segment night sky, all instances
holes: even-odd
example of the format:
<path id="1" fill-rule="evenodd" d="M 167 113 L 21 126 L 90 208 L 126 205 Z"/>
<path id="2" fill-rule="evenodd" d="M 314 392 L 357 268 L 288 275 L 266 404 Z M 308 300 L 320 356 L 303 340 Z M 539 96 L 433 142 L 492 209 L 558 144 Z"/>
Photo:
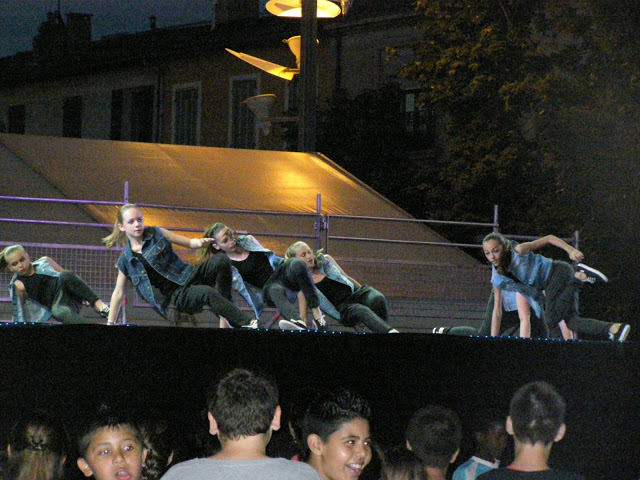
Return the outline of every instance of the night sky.
<path id="1" fill-rule="evenodd" d="M 211 0 L 60 0 L 60 9 L 65 22 L 67 13 L 92 13 L 93 41 L 103 36 L 121 33 L 134 33 L 149 30 L 149 16 L 157 16 L 156 24 L 158 28 L 211 20 Z M 0 0 L 0 58 L 32 49 L 32 39 L 37 34 L 39 25 L 46 20 L 48 11 L 56 11 L 59 0 Z"/>

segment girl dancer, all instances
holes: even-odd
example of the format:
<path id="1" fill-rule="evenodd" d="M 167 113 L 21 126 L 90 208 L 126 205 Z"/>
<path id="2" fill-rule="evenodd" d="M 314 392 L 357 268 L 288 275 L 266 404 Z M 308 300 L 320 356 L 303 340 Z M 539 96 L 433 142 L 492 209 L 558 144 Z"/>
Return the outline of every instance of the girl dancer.
<path id="1" fill-rule="evenodd" d="M 300 241 L 293 244 L 289 247 L 285 256 L 286 262 L 296 259 L 303 260 L 311 273 L 311 276 L 316 287 L 322 310 L 338 319 L 343 325 L 352 327 L 361 322 L 374 332 L 381 333 L 399 333 L 387 323 L 388 315 L 388 309 L 385 297 L 381 293 L 369 286 L 363 286 L 344 272 L 333 258 L 318 251 L 314 253 L 306 243 Z M 300 316 L 306 316 L 306 306 L 302 300 L 300 306 Z"/>
<path id="2" fill-rule="evenodd" d="M 290 320 L 291 328 L 300 329 L 315 328 L 311 321 L 302 322 L 298 312 L 286 291 L 301 292 L 308 306 L 312 308 L 313 319 L 316 323 L 316 327 L 325 327 L 325 320 L 319 308 L 319 301 L 309 273 L 303 262 L 297 261 L 284 263 L 284 259 L 265 248 L 252 235 L 236 235 L 232 229 L 221 223 L 211 224 L 205 231 L 204 238 L 212 238 L 213 242 L 201 249 L 200 258 L 205 259 L 219 253 L 224 254 L 231 262 L 233 277 L 232 285 L 243 297 L 254 311 L 257 319 L 264 308 L 265 303 L 278 309 L 282 317 Z"/>
<path id="3" fill-rule="evenodd" d="M 49 257 L 43 257 L 31 263 L 29 255 L 21 245 L 15 245 L 5 248 L 0 254 L 0 269 L 5 268 L 14 273 L 9 285 L 9 291 L 12 304 L 12 314 L 14 322 L 28 322 L 45 323 L 51 316 L 64 323 L 89 323 L 79 313 L 82 302 L 86 302 L 93 307 L 96 312 L 106 319 L 109 314 L 109 309 L 80 277 L 71 271 L 64 269 Z"/>
<path id="4" fill-rule="evenodd" d="M 204 306 L 210 306 L 214 313 L 227 319 L 235 327 L 258 328 L 257 320 L 253 320 L 238 309 L 231 301 L 231 271 L 228 259 L 221 256 L 209 259 L 196 267 L 184 263 L 175 253 L 172 248 L 172 243 L 188 248 L 195 249 L 205 247 L 213 242 L 213 238 L 188 238 L 159 227 L 145 227 L 141 210 L 136 204 L 126 204 L 119 209 L 118 216 L 111 234 L 102 240 L 109 248 L 115 245 L 124 246 L 124 252 L 117 262 L 118 274 L 112 298 L 108 324 L 115 324 L 123 299 L 127 278 L 134 284 L 139 295 L 152 305 L 157 312 L 165 316 L 169 305 L 173 303 L 180 312 L 191 313 L 200 312 Z"/>
<path id="5" fill-rule="evenodd" d="M 541 315 L 540 305 L 544 304 L 547 324 L 552 327 L 564 320 L 569 328 L 576 332 L 604 336 L 615 341 L 624 341 L 629 334 L 630 326 L 625 324 L 604 322 L 579 316 L 577 302 L 578 292 L 584 282 L 609 281 L 602 273 L 581 263 L 577 265 L 577 272 L 567 262 L 552 260 L 532 252 L 546 245 L 551 244 L 566 251 L 572 261 L 581 262 L 584 257 L 582 253 L 554 235 L 549 235 L 534 241 L 520 244 L 514 241 L 508 241 L 500 233 L 491 233 L 484 238 L 483 243 L 484 254 L 492 265 L 492 280 L 496 304 L 501 297 L 499 291 L 506 290 L 519 292 L 529 303 L 537 315 Z M 499 330 L 499 321 L 498 308 L 494 308 L 491 331 L 495 335 Z"/>

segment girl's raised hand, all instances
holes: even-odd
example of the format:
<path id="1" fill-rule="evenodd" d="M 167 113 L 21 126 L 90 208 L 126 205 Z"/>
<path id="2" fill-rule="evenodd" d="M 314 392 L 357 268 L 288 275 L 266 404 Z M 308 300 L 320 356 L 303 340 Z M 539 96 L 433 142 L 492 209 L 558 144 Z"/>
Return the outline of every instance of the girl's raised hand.
<path id="1" fill-rule="evenodd" d="M 574 248 L 570 253 L 569 256 L 572 261 L 577 263 L 582 261 L 584 258 L 584 256 L 582 252 Z"/>

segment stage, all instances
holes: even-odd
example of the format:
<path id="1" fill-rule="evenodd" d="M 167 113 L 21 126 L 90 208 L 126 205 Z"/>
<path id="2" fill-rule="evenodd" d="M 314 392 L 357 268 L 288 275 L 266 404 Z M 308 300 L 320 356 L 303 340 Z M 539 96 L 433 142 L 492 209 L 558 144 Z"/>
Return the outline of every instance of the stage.
<path id="1" fill-rule="evenodd" d="M 374 419 L 372 426 L 375 437 L 383 447 L 402 442 L 406 422 L 414 410 L 430 403 L 442 404 L 456 410 L 465 424 L 478 409 L 491 406 L 506 410 L 512 393 L 521 385 L 532 380 L 545 380 L 553 384 L 567 400 L 567 436 L 554 448 L 550 463 L 560 468 L 577 471 L 591 479 L 637 479 L 640 475 L 640 414 L 638 394 L 640 381 L 640 344 L 603 342 L 464 337 L 422 334 L 371 334 L 227 330 L 223 329 L 86 325 L 26 325 L 4 324 L 0 326 L 2 365 L 0 383 L 3 408 L 0 423 L 4 433 L 22 412 L 39 406 L 58 413 L 73 429 L 79 420 L 100 401 L 122 406 L 156 409 L 167 414 L 176 424 L 193 424 L 205 407 L 204 396 L 209 382 L 232 367 L 259 368 L 273 375 L 279 383 L 283 406 L 302 388 L 341 385 L 360 391 L 372 404 Z"/>

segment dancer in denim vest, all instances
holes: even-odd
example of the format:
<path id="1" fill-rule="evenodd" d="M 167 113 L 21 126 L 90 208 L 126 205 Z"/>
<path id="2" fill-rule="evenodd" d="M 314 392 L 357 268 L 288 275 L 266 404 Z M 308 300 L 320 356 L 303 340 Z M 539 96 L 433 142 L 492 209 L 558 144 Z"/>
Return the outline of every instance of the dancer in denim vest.
<path id="1" fill-rule="evenodd" d="M 295 259 L 302 260 L 309 270 L 317 291 L 322 311 L 338 319 L 343 325 L 351 327 L 361 323 L 368 327 L 372 331 L 378 333 L 397 333 L 399 332 L 388 324 L 388 308 L 386 300 L 383 294 L 371 287 L 361 285 L 354 279 L 345 273 L 331 256 L 322 254 L 321 251 L 313 252 L 305 242 L 296 242 L 287 249 L 285 257 L 285 263 Z M 300 301 L 300 310 L 301 316 L 306 315 L 306 307 L 304 301 Z"/>
<path id="2" fill-rule="evenodd" d="M 578 311 L 578 293 L 584 282 L 609 281 L 602 273 L 581 263 L 577 263 L 577 272 L 568 262 L 552 260 L 532 252 L 546 245 L 551 244 L 566 251 L 572 261 L 580 262 L 585 258 L 582 253 L 554 235 L 549 235 L 534 241 L 519 244 L 508 240 L 498 233 L 491 233 L 484 238 L 483 243 L 484 254 L 492 265 L 492 283 L 494 287 L 494 296 L 496 304 L 501 300 L 500 292 L 505 290 L 518 292 L 525 298 L 538 316 L 542 314 L 541 304 L 545 306 L 544 313 L 548 326 L 554 327 L 564 320 L 569 328 L 576 332 L 596 336 L 603 336 L 615 341 L 624 341 L 629 334 L 630 326 L 626 324 L 606 322 L 580 317 Z M 492 319 L 491 334 L 497 335 L 500 328 L 500 320 L 496 306 Z"/>
<path id="3" fill-rule="evenodd" d="M 126 204 L 119 209 L 112 234 L 102 240 L 109 248 L 115 245 L 124 246 L 123 252 L 117 263 L 118 275 L 111 301 L 111 310 L 108 323 L 115 324 L 125 292 L 126 281 L 130 280 L 141 297 L 150 304 L 157 312 L 166 317 L 167 309 L 173 303 L 180 312 L 189 313 L 199 313 L 204 306 L 209 306 L 215 314 L 225 318 L 235 327 L 258 328 L 257 321 L 239 310 L 231 301 L 231 269 L 228 259 L 222 257 L 209 259 L 196 267 L 185 263 L 176 255 L 172 248 L 172 243 L 191 249 L 203 248 L 214 241 L 210 238 L 188 238 L 174 233 L 160 227 L 145 227 L 141 210 L 136 204 Z"/>
<path id="4" fill-rule="evenodd" d="M 277 308 L 284 319 L 288 319 L 296 329 L 312 329 L 325 326 L 325 322 L 311 277 L 305 265 L 300 260 L 284 264 L 284 259 L 262 245 L 251 235 L 236 235 L 232 229 L 221 223 L 211 224 L 205 231 L 204 237 L 214 239 L 213 243 L 201 249 L 200 258 L 205 259 L 219 253 L 224 254 L 231 261 L 232 277 L 232 286 L 249 304 L 258 318 L 266 304 Z M 295 292 L 300 292 L 311 309 L 316 326 L 310 319 L 307 324 L 301 321 L 298 310 L 293 303 L 296 297 Z"/>
<path id="5" fill-rule="evenodd" d="M 86 319 L 79 314 L 82 303 L 85 302 L 104 318 L 108 317 L 109 309 L 80 277 L 74 273 L 63 268 L 49 257 L 43 257 L 31 263 L 29 255 L 21 245 L 16 245 L 5 248 L 0 254 L 0 270 L 5 268 L 14 273 L 9 285 L 9 292 L 12 305 L 12 316 L 14 322 L 24 322 L 45 323 L 52 317 L 64 323 L 89 323 Z"/>

